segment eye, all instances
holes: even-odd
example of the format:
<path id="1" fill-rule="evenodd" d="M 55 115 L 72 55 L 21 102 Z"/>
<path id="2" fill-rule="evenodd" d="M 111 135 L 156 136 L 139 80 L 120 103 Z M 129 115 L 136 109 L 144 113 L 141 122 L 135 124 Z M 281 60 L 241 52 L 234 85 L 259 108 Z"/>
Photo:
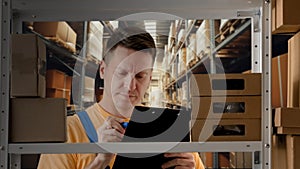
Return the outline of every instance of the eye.
<path id="1" fill-rule="evenodd" d="M 149 74 L 145 72 L 141 72 L 135 75 L 137 76 L 134 76 L 138 79 L 140 79 L 144 78 Z"/>
<path id="2" fill-rule="evenodd" d="M 117 71 L 117 74 L 121 76 L 126 76 L 127 74 L 127 72 L 125 71 Z"/>

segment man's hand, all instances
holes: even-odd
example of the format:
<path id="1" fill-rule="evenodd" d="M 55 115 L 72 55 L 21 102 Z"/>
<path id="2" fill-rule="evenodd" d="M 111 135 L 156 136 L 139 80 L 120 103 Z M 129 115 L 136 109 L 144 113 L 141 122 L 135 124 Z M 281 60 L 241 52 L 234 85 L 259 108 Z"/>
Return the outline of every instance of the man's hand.
<path id="1" fill-rule="evenodd" d="M 103 125 L 97 129 L 98 138 L 98 142 L 100 143 L 109 142 L 120 142 L 124 136 L 125 130 L 121 125 L 120 123 L 124 122 L 123 121 L 122 119 L 113 117 L 108 117 L 105 121 Z M 109 165 L 110 162 L 114 156 L 114 154 L 110 153 L 98 153 L 94 161 L 86 168 L 89 169 L 100 169 L 104 168 Z"/>
<path id="2" fill-rule="evenodd" d="M 172 158 L 171 160 L 163 164 L 162 167 L 163 169 L 173 167 L 176 169 L 195 169 L 195 162 L 194 157 L 192 153 L 165 153 L 164 156 L 168 158 Z"/>

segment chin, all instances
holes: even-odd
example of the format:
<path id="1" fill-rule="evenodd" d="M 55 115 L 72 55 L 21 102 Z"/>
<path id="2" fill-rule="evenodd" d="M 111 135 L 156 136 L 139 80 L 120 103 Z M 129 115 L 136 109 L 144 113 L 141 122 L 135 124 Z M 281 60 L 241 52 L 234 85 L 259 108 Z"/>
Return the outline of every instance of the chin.
<path id="1" fill-rule="evenodd" d="M 123 112 L 127 114 L 127 112 L 130 112 L 131 113 L 134 107 L 133 105 L 129 103 L 128 105 L 128 103 L 124 104 L 120 103 L 122 104 L 118 104 L 117 102 L 116 106 L 117 110 L 121 113 Z"/>

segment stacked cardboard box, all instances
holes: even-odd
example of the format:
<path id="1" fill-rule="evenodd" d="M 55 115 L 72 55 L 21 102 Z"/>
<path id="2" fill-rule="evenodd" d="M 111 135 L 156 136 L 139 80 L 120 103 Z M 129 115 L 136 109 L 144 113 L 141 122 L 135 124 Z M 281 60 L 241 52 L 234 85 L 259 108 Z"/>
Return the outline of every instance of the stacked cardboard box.
<path id="1" fill-rule="evenodd" d="M 89 21 L 88 35 L 88 39 L 86 43 L 87 55 L 88 59 L 90 57 L 92 57 L 98 60 L 102 60 L 103 52 L 103 34 L 104 28 L 102 24 L 98 21 L 91 21 L 90 23 Z"/>
<path id="2" fill-rule="evenodd" d="M 45 83 L 46 83 L 45 79 L 46 69 L 46 47 L 42 40 L 36 36 L 31 34 L 18 34 L 12 35 L 12 47 L 11 82 L 11 89 L 10 87 L 12 97 L 24 97 L 28 96 L 37 97 L 45 97 L 46 93 Z"/>
<path id="3" fill-rule="evenodd" d="M 66 113 L 66 99 L 55 99 L 45 98 L 46 94 L 46 48 L 44 43 L 36 35 L 30 34 L 20 34 L 16 35 L 12 35 L 12 63 L 10 87 L 11 92 L 10 124 L 9 142 L 64 142 L 66 139 L 66 125 L 65 121 Z"/>
<path id="4" fill-rule="evenodd" d="M 71 96 L 71 86 L 72 78 L 69 76 L 65 74 L 65 73 L 55 69 L 51 69 L 53 70 L 47 70 L 46 77 L 46 86 L 47 88 L 46 92 L 46 96 L 50 98 L 63 98 L 67 99 L 67 103 L 70 104 Z"/>
<path id="5" fill-rule="evenodd" d="M 287 86 L 288 68 L 288 53 L 272 58 L 272 72 L 271 81 L 272 79 L 271 87 L 272 95 L 271 102 L 272 108 L 283 107 L 287 107 Z"/>
<path id="6" fill-rule="evenodd" d="M 277 131 L 275 132 L 278 134 L 300 134 L 300 120 L 299 122 L 300 114 L 300 109 L 298 108 L 277 108 L 275 109 L 274 122 L 274 126 Z"/>
<path id="7" fill-rule="evenodd" d="M 69 50 L 74 53 L 76 52 L 76 43 L 77 35 L 75 31 L 69 26 L 67 22 L 34 22 L 33 26 L 35 31 L 52 40 L 59 43 L 61 45 Z"/>
<path id="8" fill-rule="evenodd" d="M 201 24 L 197 31 L 196 32 L 196 55 L 201 58 L 210 53 L 211 40 L 210 35 L 211 30 L 210 27 L 209 20 L 204 20 Z"/>
<path id="9" fill-rule="evenodd" d="M 287 98 L 287 107 L 299 107 L 299 90 L 300 84 L 299 86 L 300 76 L 300 66 L 299 68 L 300 62 L 300 49 L 299 51 L 300 45 L 300 32 L 299 32 L 290 39 L 289 38 L 288 45 L 288 68 L 287 87 L 287 93 L 288 91 Z"/>
<path id="10" fill-rule="evenodd" d="M 66 141 L 66 125 L 65 121 L 66 115 L 66 103 L 65 99 L 51 98 L 12 98 L 11 101 L 11 110 L 10 117 L 11 115 L 10 128 L 10 141 L 13 142 L 62 142 Z"/>
<path id="11" fill-rule="evenodd" d="M 94 102 L 95 98 L 95 93 L 94 86 L 95 80 L 93 78 L 89 77 L 85 77 L 85 83 L 84 81 L 85 87 L 84 92 L 83 101 L 88 102 Z"/>
<path id="12" fill-rule="evenodd" d="M 192 100 L 192 116 L 194 123 L 192 130 L 192 136 L 195 141 L 257 141 L 261 139 L 261 118 L 261 74 L 194 74 L 193 78 L 191 78 L 190 85 Z"/>
<path id="13" fill-rule="evenodd" d="M 230 168 L 233 169 L 252 169 L 252 153 L 250 152 L 231 152 L 229 153 L 230 155 Z"/>
<path id="14" fill-rule="evenodd" d="M 300 5 L 300 1 L 290 0 L 273 0 L 272 3 L 272 33 L 276 34 L 277 33 L 287 33 L 298 32 L 300 29 L 300 18 L 298 17 L 300 13 L 299 10 L 298 5 Z"/>
<path id="15" fill-rule="evenodd" d="M 273 136 L 273 154 L 272 152 L 273 157 L 272 157 L 275 164 L 276 166 L 277 160 L 279 160 L 284 164 L 280 164 L 284 167 L 288 169 L 298 169 L 300 166 L 300 162 L 296 160 L 300 157 L 300 123 L 299 119 L 300 115 L 300 109 L 298 108 L 276 108 L 274 112 L 274 123 L 275 133 Z M 285 157 L 284 158 L 286 162 L 282 161 L 283 156 Z"/>
<path id="16" fill-rule="evenodd" d="M 192 99 L 192 130 L 191 132 L 193 141 L 257 141 L 261 140 L 261 74 L 250 74 L 194 74 L 191 79 L 190 84 L 190 88 Z M 223 164 L 228 164 L 228 166 L 219 166 L 222 167 L 229 167 L 229 160 L 228 162 L 223 162 Z"/>

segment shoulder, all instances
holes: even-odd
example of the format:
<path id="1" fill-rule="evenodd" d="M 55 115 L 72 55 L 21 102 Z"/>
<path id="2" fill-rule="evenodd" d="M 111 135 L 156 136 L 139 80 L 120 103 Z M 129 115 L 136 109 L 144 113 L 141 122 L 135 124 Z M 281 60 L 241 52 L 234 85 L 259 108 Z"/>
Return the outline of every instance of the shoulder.
<path id="1" fill-rule="evenodd" d="M 78 116 L 78 115 L 75 114 L 75 115 L 67 117 L 67 128 L 68 142 L 72 143 L 85 142 L 89 142 L 84 129 L 80 120 Z"/>
<path id="2" fill-rule="evenodd" d="M 205 169 L 204 165 L 200 157 L 198 152 L 194 152 L 193 154 L 195 161 L 196 165 L 195 169 Z"/>

